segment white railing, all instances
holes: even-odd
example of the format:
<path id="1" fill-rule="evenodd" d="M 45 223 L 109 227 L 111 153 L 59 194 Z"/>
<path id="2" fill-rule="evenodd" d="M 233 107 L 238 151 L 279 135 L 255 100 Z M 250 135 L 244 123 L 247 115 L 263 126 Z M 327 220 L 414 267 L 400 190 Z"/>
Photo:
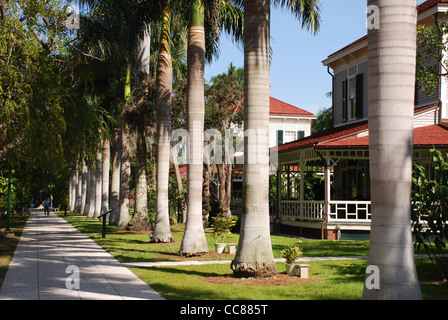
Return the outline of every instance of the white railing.
<path id="1" fill-rule="evenodd" d="M 359 221 L 370 222 L 371 218 L 371 201 L 330 201 L 330 208 L 328 218 L 329 221 Z"/>
<path id="2" fill-rule="evenodd" d="M 343 201 L 330 201 L 329 205 L 328 222 L 337 222 L 335 221 L 346 222 L 350 221 L 355 222 L 370 222 L 371 216 L 371 201 Z M 325 207 L 325 201 L 305 201 L 301 202 L 300 200 L 282 200 L 281 203 L 279 216 L 289 218 L 320 221 L 324 221 Z"/>
<path id="3" fill-rule="evenodd" d="M 301 210 L 301 201 L 297 200 L 282 200 L 281 203 L 280 216 L 285 217 L 301 219 L 314 220 L 322 221 L 324 217 L 324 201 L 303 201 L 302 205 L 304 210 Z"/>

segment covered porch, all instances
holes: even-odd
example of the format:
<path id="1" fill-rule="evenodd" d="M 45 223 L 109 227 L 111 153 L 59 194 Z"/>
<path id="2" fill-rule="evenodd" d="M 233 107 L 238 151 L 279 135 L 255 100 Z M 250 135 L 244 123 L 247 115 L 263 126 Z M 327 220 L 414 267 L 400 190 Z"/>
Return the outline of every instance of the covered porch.
<path id="1" fill-rule="evenodd" d="M 276 176 L 277 192 L 275 208 L 271 213 L 271 223 L 276 232 L 295 230 L 301 235 L 333 240 L 346 239 L 348 234 L 364 233 L 366 235 L 370 229 L 371 211 L 368 150 L 319 150 L 314 146 L 279 154 L 279 163 Z"/>
<path id="2" fill-rule="evenodd" d="M 331 130 L 277 147 L 274 151 L 278 151 L 278 163 L 276 175 L 276 195 L 271 212 L 271 225 L 274 232 L 293 233 L 297 235 L 332 240 L 369 239 L 371 216 L 369 158 L 368 130 L 366 122 L 355 126 L 347 126 Z M 448 139 L 441 143 L 443 139 L 448 138 L 448 128 L 444 125 L 436 125 L 427 127 L 414 129 L 414 161 L 430 169 L 432 165 L 432 157 L 429 149 L 435 147 L 439 149 L 447 150 Z"/>

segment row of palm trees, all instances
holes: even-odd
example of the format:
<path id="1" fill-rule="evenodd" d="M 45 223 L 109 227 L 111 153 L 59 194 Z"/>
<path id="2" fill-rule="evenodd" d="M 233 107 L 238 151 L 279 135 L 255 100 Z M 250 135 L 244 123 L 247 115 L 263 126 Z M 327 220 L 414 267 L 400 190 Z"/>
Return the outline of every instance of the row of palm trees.
<path id="1" fill-rule="evenodd" d="M 409 226 L 412 147 L 412 117 L 415 74 L 416 12 L 417 0 L 368 0 L 367 4 L 379 7 L 381 20 L 380 29 L 369 29 L 369 108 L 370 146 L 372 181 L 372 220 L 371 243 L 368 265 L 378 266 L 379 286 L 365 286 L 364 298 L 421 298 L 413 257 L 411 233 Z M 208 252 L 202 222 L 202 183 L 203 167 L 202 163 L 204 102 L 204 66 L 207 53 L 205 19 L 210 14 L 209 10 L 221 4 L 233 5 L 244 10 L 244 55 L 245 67 L 244 120 L 245 130 L 263 131 L 268 125 L 269 103 L 270 0 L 218 1 L 195 0 L 188 2 L 191 6 L 181 6 L 176 0 L 162 1 L 163 20 L 167 22 L 177 4 L 183 8 L 188 7 L 189 17 L 187 58 L 188 80 L 187 124 L 191 138 L 188 171 L 188 200 L 186 228 L 179 252 L 183 255 L 196 255 Z M 269 231 L 269 172 L 268 137 L 259 137 L 256 142 L 259 150 L 265 150 L 265 156 L 257 157 L 257 163 L 244 161 L 243 210 L 238 250 L 230 266 L 236 276 L 250 276 L 267 277 L 276 274 Z M 157 116 L 158 152 L 157 185 L 158 189 L 156 226 L 152 237 L 153 241 L 172 241 L 167 218 L 167 172 L 169 168 L 169 117 L 172 77 L 169 41 L 169 31 L 165 28 L 161 35 L 161 47 L 157 67 Z M 320 28 L 320 0 L 279 0 L 272 3 L 288 7 L 302 22 L 302 26 L 314 32 Z M 245 144 L 245 158 L 251 151 L 251 141 Z"/>

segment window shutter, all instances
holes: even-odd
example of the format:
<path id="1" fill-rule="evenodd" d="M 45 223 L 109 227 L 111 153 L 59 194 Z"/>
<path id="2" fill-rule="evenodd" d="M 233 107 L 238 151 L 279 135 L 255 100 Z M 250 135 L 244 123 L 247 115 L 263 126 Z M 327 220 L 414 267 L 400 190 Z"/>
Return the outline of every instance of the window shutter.
<path id="1" fill-rule="evenodd" d="M 284 140 L 283 139 L 283 130 L 277 130 L 277 145 L 282 145 Z"/>
<path id="2" fill-rule="evenodd" d="M 356 76 L 356 118 L 359 119 L 363 118 L 364 115 L 363 110 L 364 90 L 364 82 L 363 80 L 364 78 L 362 73 Z"/>
<path id="3" fill-rule="evenodd" d="M 419 103 L 419 85 L 418 81 L 416 81 L 415 86 L 414 104 L 416 107 Z"/>
<path id="4" fill-rule="evenodd" d="M 305 131 L 298 131 L 297 134 L 297 139 L 301 139 L 305 137 Z"/>
<path id="5" fill-rule="evenodd" d="M 342 82 L 342 121 L 347 121 L 348 113 L 348 79 L 344 79 Z"/>

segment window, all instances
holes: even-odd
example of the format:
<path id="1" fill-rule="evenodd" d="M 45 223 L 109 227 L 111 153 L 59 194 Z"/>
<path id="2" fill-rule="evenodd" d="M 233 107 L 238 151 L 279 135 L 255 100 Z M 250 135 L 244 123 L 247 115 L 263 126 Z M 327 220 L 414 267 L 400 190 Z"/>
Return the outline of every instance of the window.
<path id="1" fill-rule="evenodd" d="M 290 142 L 296 140 L 296 131 L 285 131 L 285 137 L 284 141 L 285 143 Z"/>
<path id="2" fill-rule="evenodd" d="M 356 77 L 351 77 L 349 80 L 348 94 L 349 98 L 348 103 L 348 111 L 349 109 L 348 117 L 349 119 L 354 118 L 354 115 L 356 115 L 356 103 L 357 97 L 356 92 L 357 86 Z"/>
<path id="3" fill-rule="evenodd" d="M 359 119 L 363 118 L 363 103 L 364 93 L 363 74 L 359 74 L 349 78 L 342 81 L 342 115 L 343 121 L 346 121 L 354 119 Z"/>
<path id="4" fill-rule="evenodd" d="M 277 130 L 277 144 L 278 146 L 283 144 L 284 143 L 283 136 L 283 130 Z"/>

